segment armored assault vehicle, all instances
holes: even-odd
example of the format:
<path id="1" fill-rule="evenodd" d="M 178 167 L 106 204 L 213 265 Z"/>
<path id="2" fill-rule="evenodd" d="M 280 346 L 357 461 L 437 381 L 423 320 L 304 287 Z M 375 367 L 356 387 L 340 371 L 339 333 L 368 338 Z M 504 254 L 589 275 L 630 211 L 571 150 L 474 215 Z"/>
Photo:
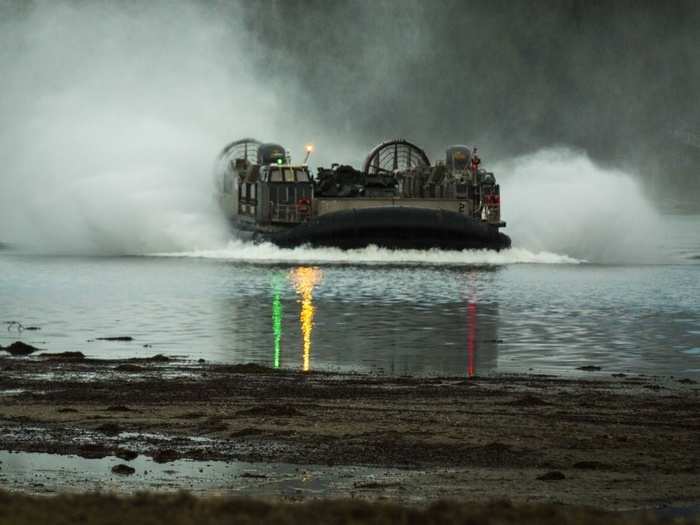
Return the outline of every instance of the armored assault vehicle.
<path id="1" fill-rule="evenodd" d="M 347 165 L 334 164 L 329 168 L 319 168 L 315 177 L 311 175 L 306 162 L 294 164 L 282 145 L 247 138 L 233 142 L 224 148 L 218 159 L 218 195 L 222 210 L 238 232 L 256 241 L 268 241 L 282 247 L 311 246 L 326 246 L 350 249 L 374 245 L 397 249 L 501 249 L 510 247 L 510 238 L 498 230 L 506 225 L 501 219 L 500 189 L 493 174 L 481 168 L 475 150 L 460 145 L 447 148 L 444 161 L 431 164 L 425 151 L 414 144 L 402 139 L 383 142 L 371 150 L 360 170 Z"/>

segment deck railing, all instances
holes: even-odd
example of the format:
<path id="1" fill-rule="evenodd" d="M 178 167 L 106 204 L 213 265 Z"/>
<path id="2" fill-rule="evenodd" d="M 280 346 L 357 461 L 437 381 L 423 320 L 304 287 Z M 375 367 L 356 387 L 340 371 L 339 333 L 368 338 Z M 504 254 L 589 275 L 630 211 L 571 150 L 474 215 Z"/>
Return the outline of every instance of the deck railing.
<path id="1" fill-rule="evenodd" d="M 303 219 L 296 204 L 281 204 L 272 202 L 270 203 L 271 217 L 271 222 L 294 223 L 301 222 Z"/>

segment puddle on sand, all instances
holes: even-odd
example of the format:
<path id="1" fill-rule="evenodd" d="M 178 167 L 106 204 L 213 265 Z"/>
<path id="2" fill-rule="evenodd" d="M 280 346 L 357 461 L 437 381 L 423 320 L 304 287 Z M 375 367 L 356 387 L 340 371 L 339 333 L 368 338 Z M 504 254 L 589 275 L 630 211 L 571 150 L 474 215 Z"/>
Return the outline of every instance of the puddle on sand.
<path id="1" fill-rule="evenodd" d="M 7 397 L 16 396 L 22 394 L 27 391 L 25 390 L 27 389 L 9 389 L 5 390 L 0 390 L 0 397 L 7 396 Z"/>
<path id="2" fill-rule="evenodd" d="M 79 456 L 0 451 L 0 488 L 37 493 L 103 491 L 126 493 L 146 490 L 155 491 L 187 490 L 196 493 L 235 493 L 241 495 L 303 497 L 348 495 L 355 485 L 374 483 L 394 484 L 404 476 L 400 470 L 345 466 L 332 467 L 317 465 L 305 465 L 181 460 L 165 463 L 157 463 L 147 456 L 140 456 L 130 462 L 114 457 L 99 459 L 86 459 Z M 122 475 L 111 472 L 115 465 L 127 465 L 136 471 L 131 475 Z"/>

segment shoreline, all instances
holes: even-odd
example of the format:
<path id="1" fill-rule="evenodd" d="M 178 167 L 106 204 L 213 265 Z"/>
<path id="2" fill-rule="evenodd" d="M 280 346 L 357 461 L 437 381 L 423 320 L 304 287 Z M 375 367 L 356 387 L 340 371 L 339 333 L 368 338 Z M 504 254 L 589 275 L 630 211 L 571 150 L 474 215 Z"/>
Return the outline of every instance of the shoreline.
<path id="1" fill-rule="evenodd" d="M 700 408 L 700 387 L 693 381 L 620 374 L 582 378 L 533 375 L 510 375 L 464 378 L 420 378 L 278 371 L 257 365 L 231 365 L 187 362 L 163 358 L 112 360 L 85 359 L 76 354 L 59 354 L 29 358 L 0 357 L 0 451 L 40 453 L 132 464 L 137 456 L 159 465 L 245 464 L 247 470 L 236 473 L 244 493 L 259 497 L 296 501 L 320 497 L 352 497 L 421 504 L 445 498 L 485 502 L 502 498 L 518 503 L 555 503 L 621 510 L 697 505 L 700 500 Z M 274 483 L 284 468 L 312 471 L 323 491 L 287 493 Z M 40 493 L 62 491 L 59 486 L 33 488 L 18 475 L 12 477 L 5 468 L 1 489 Z M 136 478 L 113 476 L 105 465 L 105 478 L 128 493 Z M 142 471 L 135 474 L 147 483 Z"/>

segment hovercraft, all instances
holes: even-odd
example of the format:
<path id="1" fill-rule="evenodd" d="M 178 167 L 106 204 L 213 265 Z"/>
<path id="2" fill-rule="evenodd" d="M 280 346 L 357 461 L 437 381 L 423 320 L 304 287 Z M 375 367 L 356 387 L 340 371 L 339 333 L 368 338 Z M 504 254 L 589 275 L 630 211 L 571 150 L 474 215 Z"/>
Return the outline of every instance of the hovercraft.
<path id="1" fill-rule="evenodd" d="M 425 151 L 404 139 L 385 141 L 371 150 L 360 171 L 348 165 L 333 164 L 330 168 L 319 168 L 315 177 L 311 175 L 307 163 L 310 147 L 303 163 L 294 165 L 284 147 L 275 143 L 262 143 L 250 137 L 229 143 L 218 158 L 218 193 L 220 206 L 227 218 L 241 236 L 287 248 L 305 245 L 349 249 L 374 245 L 394 249 L 502 249 L 510 247 L 510 238 L 498 230 L 507 224 L 501 220 L 500 188 L 493 173 L 482 169 L 475 149 L 460 145 L 447 147 L 445 160 L 431 165 Z"/>

